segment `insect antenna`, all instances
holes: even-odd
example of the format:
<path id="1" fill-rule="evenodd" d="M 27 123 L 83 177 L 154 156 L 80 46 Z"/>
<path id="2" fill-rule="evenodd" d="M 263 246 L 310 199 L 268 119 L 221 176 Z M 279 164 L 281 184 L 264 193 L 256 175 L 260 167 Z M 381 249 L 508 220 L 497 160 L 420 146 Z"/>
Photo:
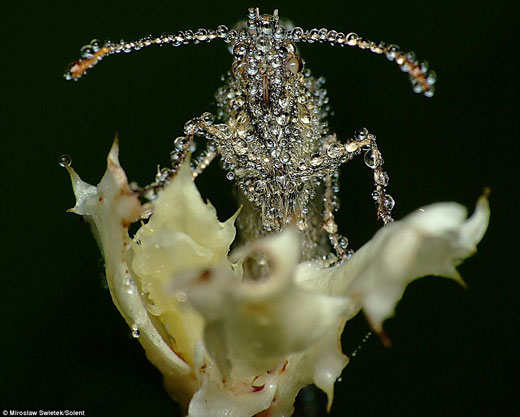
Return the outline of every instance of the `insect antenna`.
<path id="1" fill-rule="evenodd" d="M 357 47 L 364 50 L 368 50 L 373 53 L 386 56 L 388 60 L 393 61 L 399 66 L 402 71 L 408 73 L 414 92 L 423 94 L 427 97 L 433 96 L 434 92 L 434 85 L 436 81 L 436 75 L 434 71 L 429 69 L 426 61 L 421 62 L 416 59 L 414 52 L 404 52 L 400 50 L 399 46 L 393 44 L 387 45 L 383 42 L 376 42 L 365 39 L 352 32 L 346 35 L 344 33 L 323 28 L 319 29 L 304 30 L 300 27 L 296 27 L 288 32 L 287 38 L 295 42 L 303 42 L 312 43 L 317 42 L 322 43 L 326 42 L 332 45 Z"/>
<path id="2" fill-rule="evenodd" d="M 68 80 L 77 80 L 83 76 L 88 70 L 98 64 L 101 60 L 107 56 L 123 52 L 128 53 L 135 51 L 154 45 L 163 45 L 168 44 L 175 47 L 191 43 L 195 44 L 203 42 L 210 42 L 216 39 L 222 39 L 226 42 L 230 42 L 237 37 L 237 32 L 233 30 L 229 30 L 225 25 L 219 25 L 216 30 L 210 29 L 199 29 L 194 32 L 190 30 L 181 31 L 174 35 L 170 34 L 164 34 L 158 37 L 147 36 L 135 41 L 127 41 L 121 40 L 118 44 L 109 40 L 102 44 L 99 40 L 94 39 L 88 44 L 81 48 L 81 58 L 69 64 L 63 76 Z"/>

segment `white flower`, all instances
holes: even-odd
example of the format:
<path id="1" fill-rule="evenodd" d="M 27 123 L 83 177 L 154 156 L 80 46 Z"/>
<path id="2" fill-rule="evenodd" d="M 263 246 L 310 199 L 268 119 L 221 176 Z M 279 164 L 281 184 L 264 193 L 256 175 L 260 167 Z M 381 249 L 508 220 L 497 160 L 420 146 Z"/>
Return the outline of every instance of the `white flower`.
<path id="1" fill-rule="evenodd" d="M 385 319 L 391 316 L 408 283 L 417 278 L 429 275 L 439 275 L 463 282 L 454 267 L 471 254 L 486 231 L 490 209 L 484 196 L 478 201 L 475 213 L 467 220 L 465 208 L 455 203 L 434 204 L 382 229 L 347 262 L 326 269 L 317 261 L 300 262 L 300 235 L 295 229 L 288 228 L 281 233 L 251 242 L 227 255 L 235 237 L 234 216 L 222 224 L 218 221 L 214 207 L 203 201 L 194 184 L 188 164 L 184 164 L 176 176 L 151 204 L 153 214 L 132 239 L 128 236 L 128 226 L 146 211 L 129 187 L 126 176 L 118 161 L 118 146 L 115 142 L 109 154 L 107 171 L 97 187 L 87 184 L 69 167 L 77 202 L 72 211 L 83 216 L 91 223 L 105 258 L 108 285 L 115 304 L 144 348 L 150 361 L 162 372 L 167 390 L 192 417 L 223 416 L 252 416 L 267 409 L 270 417 L 292 415 L 294 398 L 303 386 L 313 383 L 327 394 L 329 409 L 332 403 L 333 386 L 349 359 L 341 352 L 340 337 L 345 323 L 362 309 L 375 330 L 380 332 Z M 266 260 L 267 278 L 256 281 L 243 279 L 242 265 L 261 254 Z"/>

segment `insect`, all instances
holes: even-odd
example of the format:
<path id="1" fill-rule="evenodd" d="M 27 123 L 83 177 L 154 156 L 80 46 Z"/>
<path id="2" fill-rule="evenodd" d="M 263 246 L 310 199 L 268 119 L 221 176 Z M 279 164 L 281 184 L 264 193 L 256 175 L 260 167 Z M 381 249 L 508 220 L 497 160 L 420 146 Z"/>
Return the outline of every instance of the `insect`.
<path id="1" fill-rule="evenodd" d="M 260 14 L 258 8 L 249 8 L 247 21 L 231 30 L 222 25 L 213 30 L 181 31 L 175 35 L 149 36 L 132 42 L 104 43 L 95 40 L 81 49 L 81 60 L 72 63 L 65 73 L 66 80 L 77 80 L 106 56 L 123 52 L 135 51 L 148 46 L 169 44 L 175 46 L 222 40 L 230 46 L 234 59 L 224 85 L 216 93 L 218 110 L 216 115 L 207 112 L 184 124 L 184 134 L 175 140 L 171 158 L 172 166 L 159 171 L 153 183 L 145 187 L 133 186 L 134 190 L 150 201 L 174 176 L 181 165 L 185 162 L 197 136 L 207 139 L 207 148 L 191 161 L 193 177 L 197 176 L 219 155 L 228 178 L 235 181 L 243 208 L 237 222 L 241 240 L 248 241 L 282 229 L 287 225 L 295 225 L 303 234 L 302 259 L 325 258 L 329 253 L 329 241 L 335 252 L 335 261 L 343 261 L 351 255 L 347 238 L 340 235 L 334 216 L 337 204 L 339 166 L 362 153 L 366 164 L 373 172 L 375 187 L 372 195 L 377 205 L 378 217 L 386 224 L 393 222 L 391 215 L 395 200 L 386 192 L 389 177 L 382 167 L 383 159 L 377 145 L 375 136 L 363 128 L 347 140 L 341 140 L 327 127 L 328 101 L 322 78 L 315 78 L 306 67 L 296 46 L 300 43 L 328 43 L 332 45 L 357 47 L 386 57 L 408 73 L 414 91 L 432 97 L 436 78 L 425 62 L 418 62 L 413 52 L 403 53 L 398 46 L 363 39 L 354 33 L 345 34 L 334 30 L 322 29 L 305 30 L 280 22 L 277 9 L 271 14 Z M 262 274 L 252 268 L 250 274 Z"/>

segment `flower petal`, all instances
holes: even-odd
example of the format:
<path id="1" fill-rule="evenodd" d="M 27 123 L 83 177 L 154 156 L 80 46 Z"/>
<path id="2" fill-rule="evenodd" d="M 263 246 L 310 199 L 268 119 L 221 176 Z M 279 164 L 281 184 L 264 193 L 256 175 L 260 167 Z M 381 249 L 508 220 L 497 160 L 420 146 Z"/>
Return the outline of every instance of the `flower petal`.
<path id="1" fill-rule="evenodd" d="M 77 201 L 76 206 L 70 211 L 82 215 L 91 224 L 105 259 L 107 281 L 114 303 L 130 327 L 139 332 L 139 340 L 146 352 L 148 359 L 164 374 L 166 382 L 175 393 L 178 400 L 186 405 L 198 386 L 190 368 L 170 347 L 150 317 L 129 268 L 128 250 L 131 241 L 128 235 L 128 226 L 141 215 L 143 209 L 136 195 L 130 190 L 126 176 L 118 161 L 118 144 L 115 140 L 107 160 L 107 170 L 100 183 L 95 187 L 84 182 L 72 168 L 68 167 Z"/>
<path id="2" fill-rule="evenodd" d="M 235 237 L 234 223 L 236 215 L 223 223 L 219 222 L 214 207 L 210 204 L 203 201 L 194 183 L 188 162 L 182 165 L 179 171 L 169 184 L 160 192 L 157 199 L 152 202 L 153 213 L 148 222 L 141 227 L 136 234 L 133 245 L 132 270 L 140 284 L 149 302 L 147 306 L 149 312 L 159 318 L 168 333 L 175 350 L 189 365 L 193 365 L 194 346 L 202 338 L 204 323 L 199 313 L 183 303 L 182 294 L 172 294 L 171 288 L 182 274 L 188 271 L 205 269 L 217 263 L 228 263 L 227 256 L 229 248 Z"/>
<path id="3" fill-rule="evenodd" d="M 402 296 L 406 286 L 415 279 L 429 275 L 443 276 L 463 282 L 455 267 L 476 251 L 476 246 L 485 233 L 489 220 L 489 207 L 485 196 L 479 199 L 474 215 L 466 220 L 466 208 L 455 203 L 439 203 L 428 206 L 382 229 L 348 261 L 341 265 L 321 272 L 315 263 L 306 263 L 299 268 L 299 280 L 303 286 L 330 294 L 349 297 L 357 306 L 362 308 L 376 331 L 380 330 L 384 320 L 393 315 L 395 306 Z"/>

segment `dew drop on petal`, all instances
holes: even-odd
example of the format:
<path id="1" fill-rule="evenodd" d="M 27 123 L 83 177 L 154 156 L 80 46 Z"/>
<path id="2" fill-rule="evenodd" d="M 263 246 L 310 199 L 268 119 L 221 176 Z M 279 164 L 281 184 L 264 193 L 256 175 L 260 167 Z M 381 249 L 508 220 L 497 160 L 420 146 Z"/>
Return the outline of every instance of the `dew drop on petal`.
<path id="1" fill-rule="evenodd" d="M 132 336 L 135 338 L 139 338 L 141 334 L 139 330 L 139 328 L 137 324 L 133 324 L 132 327 Z"/>
<path id="2" fill-rule="evenodd" d="M 186 293 L 182 291 L 178 292 L 177 291 L 176 297 L 177 301 L 182 303 L 187 301 L 187 297 L 188 298 Z"/>

